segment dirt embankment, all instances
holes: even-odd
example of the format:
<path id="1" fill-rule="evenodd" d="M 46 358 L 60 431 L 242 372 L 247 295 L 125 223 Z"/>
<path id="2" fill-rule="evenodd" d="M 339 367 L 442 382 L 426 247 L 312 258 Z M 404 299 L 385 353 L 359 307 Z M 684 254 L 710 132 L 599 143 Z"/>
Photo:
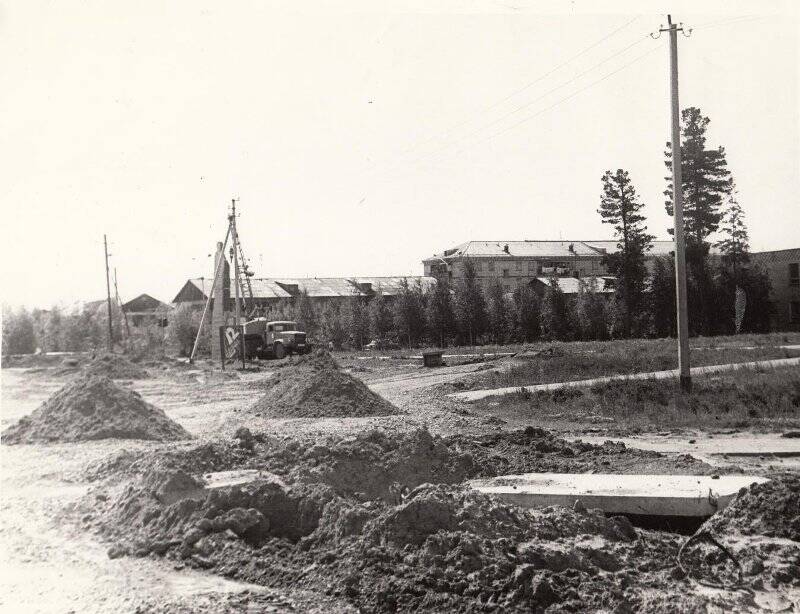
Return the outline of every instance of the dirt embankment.
<path id="1" fill-rule="evenodd" d="M 710 519 L 704 528 L 721 535 L 733 533 L 750 536 L 764 536 L 792 540 L 800 543 L 800 474 L 787 474 L 767 482 L 755 485 L 741 492 L 735 501 L 724 510 Z"/>
<path id="2" fill-rule="evenodd" d="M 192 437 L 184 428 L 172 420 L 160 409 L 144 401 L 138 393 L 121 387 L 105 377 L 84 375 L 69 382 L 29 415 L 24 417 L 2 433 L 2 441 L 7 444 L 45 442 L 70 442 L 114 438 L 156 440 L 161 441 L 187 439 Z"/>
<path id="3" fill-rule="evenodd" d="M 372 391 L 361 381 L 344 372 L 331 356 L 325 351 L 318 351 L 297 361 L 292 366 L 283 368 L 265 383 L 267 390 L 264 396 L 248 410 L 260 416 L 275 418 L 349 417 L 379 416 L 403 413 L 393 405 Z"/>
<path id="4" fill-rule="evenodd" d="M 110 481 L 99 481 L 79 511 L 87 525 L 111 541 L 110 556 L 165 556 L 178 564 L 211 570 L 222 575 L 272 586 L 306 587 L 347 599 L 364 612 L 425 611 L 534 611 L 548 607 L 555 611 L 615 610 L 620 611 L 693 611 L 705 603 L 732 610 L 743 605 L 740 593 L 698 596 L 680 578 L 675 562 L 683 536 L 635 530 L 625 518 L 607 518 L 597 510 L 554 508 L 526 510 L 460 486 L 464 479 L 507 471 L 534 471 L 558 465 L 558 470 L 604 468 L 604 462 L 647 457 L 645 462 L 669 464 L 665 456 L 617 447 L 566 442 L 538 429 L 481 437 L 436 437 L 424 430 L 397 435 L 374 431 L 351 437 L 333 437 L 318 443 L 275 438 L 241 429 L 233 442 L 210 443 L 187 450 L 154 455 L 121 454 L 92 469 L 91 479 L 137 476 L 121 490 Z M 745 551 L 748 584 L 763 578 L 779 586 L 800 586 L 800 582 L 767 556 Z M 277 477 L 261 477 L 241 485 L 207 488 L 205 478 L 215 471 L 246 468 L 266 470 Z M 706 565 L 730 577 L 729 563 L 709 556 Z M 696 460 L 692 467 L 700 472 L 708 467 Z"/>

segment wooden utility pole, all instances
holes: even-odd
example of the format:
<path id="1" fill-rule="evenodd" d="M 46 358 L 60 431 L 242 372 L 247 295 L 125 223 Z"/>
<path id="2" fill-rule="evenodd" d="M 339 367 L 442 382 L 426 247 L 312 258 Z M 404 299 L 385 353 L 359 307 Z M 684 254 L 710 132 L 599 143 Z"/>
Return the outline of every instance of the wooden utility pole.
<path id="1" fill-rule="evenodd" d="M 218 277 L 224 269 L 224 251 L 231 233 L 231 228 L 229 224 L 223 244 L 220 252 L 220 256 L 215 266 L 215 270 L 210 291 L 203 311 L 194 343 L 189 359 L 190 364 L 194 362 L 194 358 L 197 350 L 207 315 L 212 303 L 214 292 Z M 212 331 L 212 344 L 217 342 L 214 336 L 214 331 Z M 224 366 L 224 356 L 222 361 Z"/>
<path id="2" fill-rule="evenodd" d="M 129 324 L 127 319 L 127 315 L 124 309 L 118 290 L 117 275 L 117 271 L 115 266 L 114 268 L 114 277 L 115 295 L 117 303 L 122 313 L 124 323 L 126 332 L 126 337 L 130 338 L 130 333 Z"/>
<path id="3" fill-rule="evenodd" d="M 106 271 L 107 295 L 108 327 L 108 347 L 109 351 L 113 351 L 113 336 L 112 313 L 109 272 L 107 238 L 104 233 L 105 273 Z"/>
<path id="4" fill-rule="evenodd" d="M 672 24 L 671 15 L 668 15 L 668 28 L 659 31 L 669 31 L 670 39 L 671 98 L 671 141 L 674 221 L 676 283 L 678 352 L 678 365 L 681 389 L 685 392 L 691 392 L 692 384 L 690 370 L 688 335 L 688 319 L 686 273 L 682 188 L 681 148 L 680 131 L 680 112 L 678 88 L 678 66 L 677 35 L 678 31 L 683 31 L 682 25 Z"/>
<path id="5" fill-rule="evenodd" d="M 234 277 L 235 281 L 234 285 L 235 295 L 235 325 L 238 326 L 241 324 L 241 311 L 240 288 L 239 284 L 240 276 L 238 255 L 239 247 L 238 234 L 236 226 L 236 199 L 232 199 L 232 208 L 230 218 L 230 225 L 232 237 L 232 248 L 234 264 Z"/>

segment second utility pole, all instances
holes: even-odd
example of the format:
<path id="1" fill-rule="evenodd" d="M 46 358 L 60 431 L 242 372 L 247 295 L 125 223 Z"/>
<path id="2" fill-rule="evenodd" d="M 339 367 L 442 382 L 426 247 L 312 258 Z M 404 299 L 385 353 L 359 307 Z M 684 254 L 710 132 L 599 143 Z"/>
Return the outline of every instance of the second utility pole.
<path id="1" fill-rule="evenodd" d="M 680 125 L 680 112 L 678 90 L 678 73 L 677 32 L 684 29 L 672 23 L 671 15 L 668 15 L 668 29 L 670 37 L 671 97 L 671 143 L 674 223 L 677 311 L 678 365 L 681 389 L 685 392 L 690 392 L 692 387 L 689 358 L 687 293 L 683 209 Z"/>
<path id="2" fill-rule="evenodd" d="M 108 326 L 108 348 L 109 352 L 113 351 L 113 336 L 112 313 L 110 289 L 109 269 L 108 262 L 108 257 L 107 238 L 104 233 L 105 272 L 106 270 L 107 294 Z"/>

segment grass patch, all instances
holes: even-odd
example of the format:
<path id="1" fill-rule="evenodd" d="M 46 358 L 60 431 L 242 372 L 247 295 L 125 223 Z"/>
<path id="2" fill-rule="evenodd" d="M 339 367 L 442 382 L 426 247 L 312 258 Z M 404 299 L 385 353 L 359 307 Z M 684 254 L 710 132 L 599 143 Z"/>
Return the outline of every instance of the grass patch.
<path id="1" fill-rule="evenodd" d="M 800 427 L 800 371 L 796 368 L 783 368 L 767 371 L 742 370 L 715 377 L 694 378 L 691 395 L 682 394 L 677 380 L 621 380 L 585 388 L 567 388 L 554 391 L 522 392 L 479 402 L 484 408 L 501 417 L 505 412 L 522 413 L 532 416 L 557 414 L 578 421 L 587 418 L 603 417 L 631 428 L 644 428 L 648 430 L 671 427 L 742 428 L 782 429 Z"/>
<path id="2" fill-rule="evenodd" d="M 656 340 L 632 340 L 604 342 L 560 343 L 529 352 L 526 360 L 518 360 L 507 369 L 484 373 L 470 382 L 470 389 L 490 389 L 580 380 L 613 375 L 627 375 L 637 373 L 677 369 L 677 353 L 675 339 Z M 691 351 L 691 367 L 795 357 L 800 356 L 800 350 L 782 348 L 773 341 L 768 345 L 763 338 L 757 345 L 750 338 L 734 345 L 729 341 L 711 345 L 712 339 L 694 339 L 694 346 Z"/>

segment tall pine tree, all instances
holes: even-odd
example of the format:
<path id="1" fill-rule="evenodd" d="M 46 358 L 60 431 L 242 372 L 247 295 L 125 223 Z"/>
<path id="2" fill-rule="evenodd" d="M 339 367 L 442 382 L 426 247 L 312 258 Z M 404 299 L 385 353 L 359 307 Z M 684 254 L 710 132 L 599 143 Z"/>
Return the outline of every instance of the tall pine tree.
<path id="1" fill-rule="evenodd" d="M 431 338 L 443 348 L 447 337 L 451 334 L 455 326 L 455 320 L 452 296 L 450 285 L 446 278 L 437 279 L 436 285 L 428 294 L 426 308 L 426 320 Z"/>
<path id="2" fill-rule="evenodd" d="M 706 149 L 706 131 L 710 121 L 708 117 L 703 116 L 699 108 L 690 107 L 681 112 L 681 162 L 684 226 L 688 251 L 686 256 L 692 256 L 691 251 L 699 249 L 701 254 L 706 253 L 702 249 L 706 244 L 708 236 L 716 231 L 722 218 L 722 206 L 725 199 L 731 192 L 732 182 L 727 166 L 726 156 L 724 148 Z M 668 184 L 664 194 L 666 198 L 665 204 L 668 215 L 673 216 L 672 186 L 671 169 L 672 171 L 671 143 L 667 142 L 665 154 L 665 164 L 671 175 L 665 178 Z"/>
<path id="3" fill-rule="evenodd" d="M 511 317 L 511 310 L 509 302 L 506 297 L 506 292 L 502 284 L 497 281 L 490 285 L 487 291 L 487 307 L 488 329 L 492 339 L 495 344 L 502 344 L 506 342 L 510 331 Z"/>
<path id="4" fill-rule="evenodd" d="M 386 299 L 380 286 L 378 286 L 374 296 L 370 299 L 367 310 L 368 310 L 369 327 L 370 333 L 373 339 L 386 339 L 393 327 L 393 316 L 390 304 Z"/>
<path id="5" fill-rule="evenodd" d="M 713 273 L 708 261 L 710 245 L 708 241 L 709 236 L 718 230 L 723 215 L 722 207 L 732 188 L 732 181 L 723 147 L 712 149 L 706 148 L 706 132 L 710 121 L 696 106 L 682 110 L 681 134 L 683 215 L 686 244 L 687 279 L 689 311 L 689 328 L 695 334 L 712 334 L 718 326 L 718 318 Z M 672 184 L 671 177 L 666 177 L 668 184 L 664 193 L 666 197 L 665 205 L 668 214 L 673 215 Z M 671 144 L 667 143 L 665 166 L 672 171 Z"/>
<path id="6" fill-rule="evenodd" d="M 425 322 L 424 316 L 425 312 L 424 297 L 419 279 L 414 284 L 410 284 L 405 278 L 400 281 L 400 289 L 392 304 L 394 327 L 400 340 L 407 339 L 409 349 L 416 344 L 424 332 Z"/>
<path id="7" fill-rule="evenodd" d="M 540 335 L 540 304 L 539 297 L 530 286 L 526 285 L 518 288 L 514 293 L 516 337 L 520 340 L 526 342 L 537 339 Z"/>
<path id="8" fill-rule="evenodd" d="M 728 200 L 728 207 L 723 216 L 721 232 L 724 238 L 716 244 L 722 255 L 722 262 L 732 267 L 734 280 L 738 280 L 738 276 L 743 265 L 749 263 L 749 237 L 746 225 L 744 212 L 738 201 L 735 188 L 733 188 Z"/>
<path id="9" fill-rule="evenodd" d="M 554 274 L 549 277 L 549 284 L 542 297 L 540 310 L 540 322 L 543 338 L 549 340 L 568 340 L 571 332 L 570 309 L 566 296 L 560 286 L 558 277 Z"/>
<path id="10" fill-rule="evenodd" d="M 602 178 L 603 188 L 600 207 L 598 211 L 604 223 L 613 225 L 617 242 L 617 253 L 607 256 L 607 263 L 610 270 L 618 277 L 617 296 L 624 305 L 624 332 L 627 337 L 631 335 L 633 317 L 641 307 L 647 273 L 645 262 L 646 253 L 651 249 L 653 236 L 647 233 L 645 218 L 640 212 L 644 206 L 640 201 L 627 171 L 619 169 L 614 173 L 607 171 Z"/>
<path id="11" fill-rule="evenodd" d="M 455 288 L 454 304 L 457 323 L 461 334 L 471 345 L 475 345 L 475 340 L 483 333 L 487 325 L 486 304 L 477 276 L 474 263 L 468 259 L 463 262 L 464 274 L 459 283 Z"/>

